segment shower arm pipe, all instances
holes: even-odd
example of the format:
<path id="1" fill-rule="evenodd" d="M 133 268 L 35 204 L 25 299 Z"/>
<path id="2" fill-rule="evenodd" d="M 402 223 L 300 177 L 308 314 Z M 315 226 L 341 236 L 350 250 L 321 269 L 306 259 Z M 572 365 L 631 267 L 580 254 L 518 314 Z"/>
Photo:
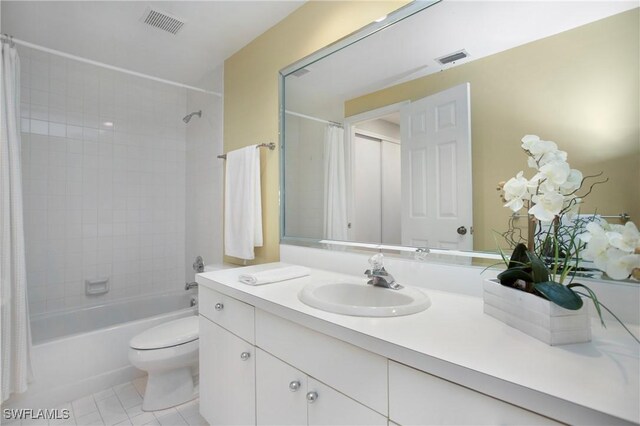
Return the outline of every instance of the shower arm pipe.
<path id="1" fill-rule="evenodd" d="M 190 90 L 217 96 L 222 98 L 224 96 L 220 93 L 172 81 L 126 69 L 70 54 L 60 51 L 17 39 L 11 36 L 4 34 L 0 34 L 0 38 L 13 42 L 15 44 L 41 51 L 58 56 L 74 60 L 115 71 L 158 82 Z"/>
<path id="2" fill-rule="evenodd" d="M 273 150 L 276 148 L 276 144 L 272 142 L 270 143 L 263 143 L 256 145 L 256 148 L 268 148 L 269 150 Z M 218 155 L 217 158 L 226 160 L 227 156 L 227 154 L 220 154 L 222 155 Z"/>
<path id="3" fill-rule="evenodd" d="M 322 123 L 336 126 L 340 127 L 344 126 L 340 123 L 326 120 L 311 116 L 291 111 L 287 110 L 284 112 L 289 115 L 295 116 L 303 118 Z"/>

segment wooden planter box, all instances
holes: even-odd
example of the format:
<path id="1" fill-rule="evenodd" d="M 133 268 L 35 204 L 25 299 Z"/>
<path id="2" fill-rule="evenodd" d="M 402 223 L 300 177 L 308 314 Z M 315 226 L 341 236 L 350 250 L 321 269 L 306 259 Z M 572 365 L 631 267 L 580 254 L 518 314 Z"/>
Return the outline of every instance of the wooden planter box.
<path id="1" fill-rule="evenodd" d="M 590 300 L 586 300 L 581 309 L 577 310 L 567 310 L 547 300 L 532 294 L 502 285 L 496 280 L 485 279 L 483 289 L 484 313 L 493 317 L 529 335 L 550 345 L 558 345 L 587 342 L 591 341 L 591 324 L 589 312 Z"/>

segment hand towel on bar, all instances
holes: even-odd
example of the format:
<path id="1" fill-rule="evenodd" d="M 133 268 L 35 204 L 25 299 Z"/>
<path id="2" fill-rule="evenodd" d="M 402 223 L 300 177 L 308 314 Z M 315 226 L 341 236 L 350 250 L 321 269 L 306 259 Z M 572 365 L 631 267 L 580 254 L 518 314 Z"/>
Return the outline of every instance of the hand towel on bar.
<path id="1" fill-rule="evenodd" d="M 242 274 L 239 276 L 239 280 L 244 283 L 250 285 L 260 285 L 282 281 L 293 279 L 309 275 L 310 272 L 308 268 L 299 266 L 288 266 L 254 273 Z"/>
<path id="2" fill-rule="evenodd" d="M 261 247 L 263 243 L 262 225 L 260 170 L 260 154 L 256 144 L 241 149 L 228 152 L 226 160 L 225 188 L 224 227 L 225 255 L 249 260 L 255 258 L 254 247 Z"/>

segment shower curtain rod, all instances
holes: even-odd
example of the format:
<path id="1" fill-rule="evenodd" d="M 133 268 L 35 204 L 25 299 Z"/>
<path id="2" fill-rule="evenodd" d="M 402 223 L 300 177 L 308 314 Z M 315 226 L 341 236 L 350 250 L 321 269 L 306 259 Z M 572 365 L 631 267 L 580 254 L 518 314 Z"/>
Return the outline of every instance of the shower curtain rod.
<path id="1" fill-rule="evenodd" d="M 116 71 L 135 76 L 183 88 L 190 90 L 222 97 L 224 96 L 219 93 L 180 83 L 141 73 L 123 68 L 118 67 L 70 54 L 60 51 L 17 39 L 7 34 L 0 34 L 0 38 L 23 46 L 51 54 L 86 63 L 96 66 Z"/>
<path id="2" fill-rule="evenodd" d="M 287 110 L 285 110 L 285 113 L 291 115 L 323 123 L 340 127 L 344 126 L 340 123 L 326 120 L 303 114 Z"/>

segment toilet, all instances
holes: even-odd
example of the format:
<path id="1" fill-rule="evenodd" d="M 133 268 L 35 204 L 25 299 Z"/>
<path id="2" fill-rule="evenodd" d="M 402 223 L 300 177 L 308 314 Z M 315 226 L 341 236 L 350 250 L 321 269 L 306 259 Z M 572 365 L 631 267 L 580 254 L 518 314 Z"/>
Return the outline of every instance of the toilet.
<path id="1" fill-rule="evenodd" d="M 169 408 L 190 401 L 198 396 L 198 389 L 194 386 L 193 373 L 197 371 L 199 352 L 199 320 L 197 315 L 170 321 L 146 330 L 132 338 L 129 345 L 129 360 L 135 367 L 148 373 L 148 378 L 142 406 L 142 411 L 154 411 Z M 204 266 L 204 271 L 208 272 L 235 267 L 235 265 L 223 264 L 212 264 Z"/>
<path id="2" fill-rule="evenodd" d="M 147 330 L 133 337 L 130 342 L 129 359 L 135 367 L 148 373 L 148 379 L 142 407 L 142 411 L 153 411 L 169 408 L 189 401 L 198 396 L 197 390 L 194 385 L 193 370 L 198 365 L 199 343 L 199 329 L 197 316 L 190 316 L 167 322 Z"/>

